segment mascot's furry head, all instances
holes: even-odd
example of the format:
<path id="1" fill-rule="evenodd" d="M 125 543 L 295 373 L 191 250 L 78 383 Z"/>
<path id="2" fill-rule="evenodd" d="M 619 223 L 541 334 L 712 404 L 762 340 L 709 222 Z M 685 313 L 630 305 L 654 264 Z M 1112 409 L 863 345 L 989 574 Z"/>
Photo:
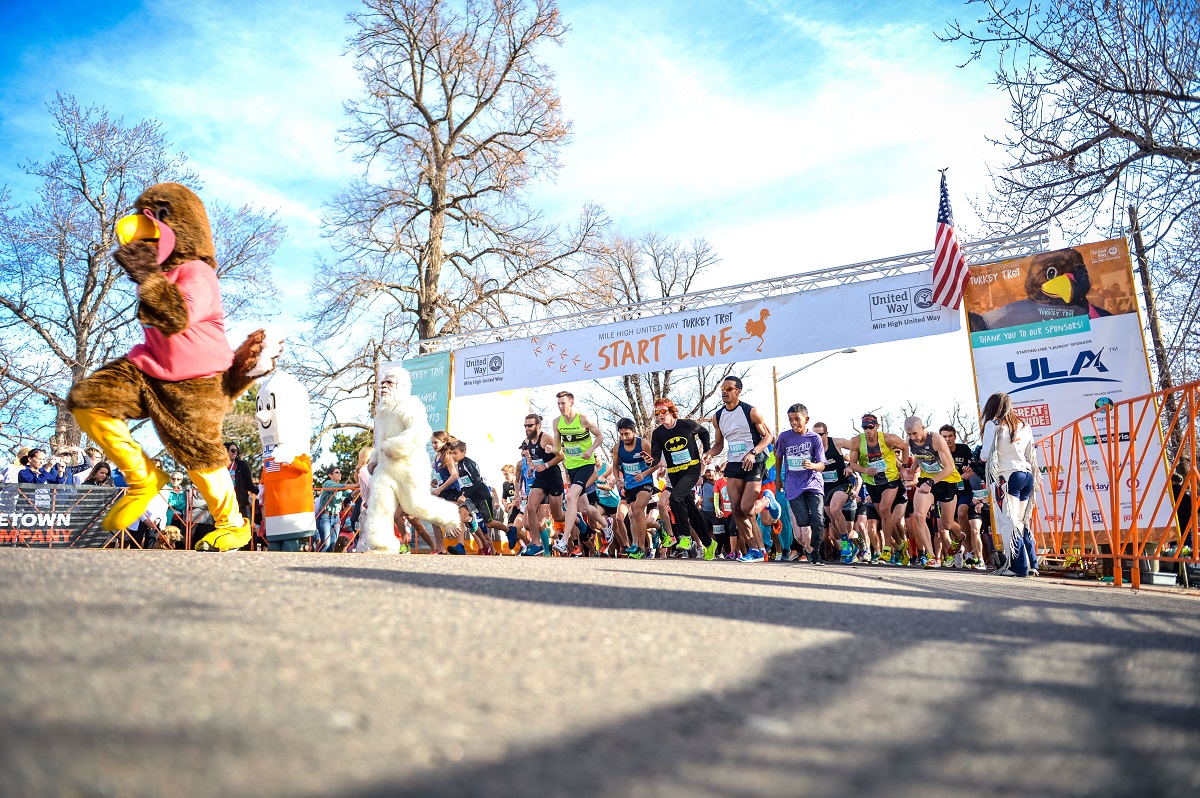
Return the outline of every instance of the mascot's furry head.
<path id="1" fill-rule="evenodd" d="M 1034 255 L 1029 265 L 1025 283 L 1026 292 L 1030 299 L 1045 304 L 1087 305 L 1087 295 L 1091 289 L 1090 276 L 1081 254 L 1075 249 L 1068 248 Z"/>
<path id="2" fill-rule="evenodd" d="M 310 452 L 311 420 L 309 396 L 305 387 L 292 374 L 276 369 L 259 386 L 256 417 L 260 439 L 264 447 L 274 445 L 294 455 Z"/>
<path id="3" fill-rule="evenodd" d="M 411 377 L 405 368 L 398 365 L 393 365 L 384 368 L 380 373 L 378 383 L 378 402 L 380 406 L 394 406 L 412 395 Z"/>
<path id="4" fill-rule="evenodd" d="M 134 241 L 154 242 L 157 247 L 157 262 L 166 272 L 187 261 L 200 260 L 217 269 L 210 224 L 203 204 L 192 190 L 181 184 L 168 182 L 153 185 L 145 190 L 134 202 L 135 213 L 118 220 L 116 231 L 121 246 Z"/>

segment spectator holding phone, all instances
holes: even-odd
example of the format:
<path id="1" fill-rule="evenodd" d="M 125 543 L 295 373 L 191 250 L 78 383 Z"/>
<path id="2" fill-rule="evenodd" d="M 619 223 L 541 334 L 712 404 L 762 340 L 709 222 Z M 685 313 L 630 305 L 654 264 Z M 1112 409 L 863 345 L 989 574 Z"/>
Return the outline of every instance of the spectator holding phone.
<path id="1" fill-rule="evenodd" d="M 67 484 L 69 480 L 64 460 L 57 455 L 46 462 L 46 451 L 36 447 L 19 460 L 24 467 L 18 474 L 18 483 L 31 484 Z"/>

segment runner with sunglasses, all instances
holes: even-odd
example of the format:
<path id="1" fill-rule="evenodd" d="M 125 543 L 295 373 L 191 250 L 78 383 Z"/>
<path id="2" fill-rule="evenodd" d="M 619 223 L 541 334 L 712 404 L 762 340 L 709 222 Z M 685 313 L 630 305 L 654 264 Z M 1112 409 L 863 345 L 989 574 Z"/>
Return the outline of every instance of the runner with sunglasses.
<path id="1" fill-rule="evenodd" d="M 528 492 L 526 507 L 526 518 L 540 518 L 539 506 L 548 502 L 554 525 L 558 531 L 562 531 L 564 516 L 562 499 L 564 488 L 555 439 L 541 428 L 541 416 L 529 413 L 524 420 L 525 438 L 521 445 L 522 452 L 529 468 L 534 474 L 533 482 Z M 543 538 L 544 554 L 549 556 L 549 534 L 544 534 Z"/>
<path id="2" fill-rule="evenodd" d="M 902 523 L 903 517 L 903 507 L 898 507 L 897 498 L 903 496 L 896 451 L 900 451 L 902 461 L 907 461 L 909 456 L 907 442 L 898 436 L 888 433 L 880 434 L 878 417 L 869 413 L 861 418 L 862 432 L 847 443 L 851 456 L 849 464 L 852 471 L 862 474 L 867 492 L 879 516 L 883 535 L 898 545 L 904 538 Z"/>

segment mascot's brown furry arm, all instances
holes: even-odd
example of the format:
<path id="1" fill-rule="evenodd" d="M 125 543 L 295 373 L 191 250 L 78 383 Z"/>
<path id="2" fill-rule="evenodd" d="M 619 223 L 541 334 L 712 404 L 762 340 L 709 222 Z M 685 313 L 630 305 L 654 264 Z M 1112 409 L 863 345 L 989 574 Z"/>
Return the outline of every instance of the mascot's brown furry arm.
<path id="1" fill-rule="evenodd" d="M 250 523 L 238 510 L 221 435 L 223 417 L 255 378 L 270 371 L 279 352 L 277 344 L 268 344 L 262 329 L 250 335 L 234 353 L 226 338 L 211 229 L 205 210 L 197 195 L 181 184 L 165 183 L 148 187 L 135 202 L 136 213 L 119 220 L 114 258 L 138 287 L 138 320 L 144 327 L 145 341 L 76 384 L 68 395 L 68 407 L 83 430 L 123 472 L 129 489 L 104 518 L 105 530 L 123 529 L 134 523 L 169 479 L 132 439 L 125 420 L 150 418 L 168 452 L 185 469 L 207 502 L 216 528 L 195 545 L 198 550 L 226 550 L 243 547 L 251 540 Z"/>

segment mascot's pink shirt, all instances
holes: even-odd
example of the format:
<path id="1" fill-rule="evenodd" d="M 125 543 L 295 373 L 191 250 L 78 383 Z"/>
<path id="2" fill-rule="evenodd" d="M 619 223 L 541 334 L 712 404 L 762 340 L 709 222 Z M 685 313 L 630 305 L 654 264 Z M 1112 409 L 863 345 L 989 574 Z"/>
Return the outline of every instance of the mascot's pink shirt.
<path id="1" fill-rule="evenodd" d="M 224 318 L 217 276 L 214 269 L 203 261 L 193 259 L 162 275 L 168 282 L 177 286 L 184 299 L 188 316 L 188 327 L 178 334 L 167 336 L 156 328 L 144 326 L 144 342 L 132 348 L 126 358 L 150 377 L 166 381 L 177 381 L 210 376 L 226 371 L 233 363 L 233 354 L 224 332 Z"/>

